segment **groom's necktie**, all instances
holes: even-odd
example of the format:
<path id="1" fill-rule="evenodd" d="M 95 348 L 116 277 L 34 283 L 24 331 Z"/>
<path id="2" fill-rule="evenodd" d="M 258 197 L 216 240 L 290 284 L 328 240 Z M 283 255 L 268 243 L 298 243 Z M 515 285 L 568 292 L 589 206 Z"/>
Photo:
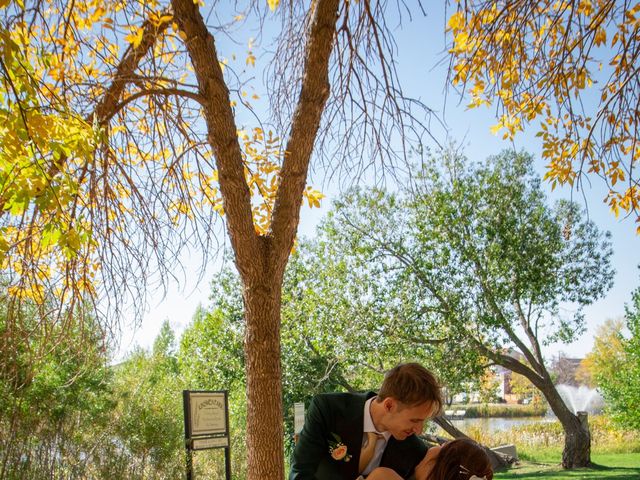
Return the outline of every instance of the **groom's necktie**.
<path id="1" fill-rule="evenodd" d="M 360 456 L 359 465 L 359 473 L 362 473 L 373 457 L 377 441 L 382 435 L 375 432 L 366 432 L 367 437 L 367 441 L 362 448 Z"/>

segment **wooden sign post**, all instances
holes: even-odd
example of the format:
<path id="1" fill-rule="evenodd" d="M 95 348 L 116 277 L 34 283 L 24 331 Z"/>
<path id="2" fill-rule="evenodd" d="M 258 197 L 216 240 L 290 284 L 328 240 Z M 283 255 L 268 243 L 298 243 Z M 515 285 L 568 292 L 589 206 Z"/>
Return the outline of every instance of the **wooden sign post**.
<path id="1" fill-rule="evenodd" d="M 183 390 L 183 403 L 184 413 L 187 480 L 193 480 L 193 451 L 216 448 L 225 448 L 225 460 L 226 480 L 231 480 L 231 471 L 228 410 L 228 400 L 227 391 L 197 391 Z"/>

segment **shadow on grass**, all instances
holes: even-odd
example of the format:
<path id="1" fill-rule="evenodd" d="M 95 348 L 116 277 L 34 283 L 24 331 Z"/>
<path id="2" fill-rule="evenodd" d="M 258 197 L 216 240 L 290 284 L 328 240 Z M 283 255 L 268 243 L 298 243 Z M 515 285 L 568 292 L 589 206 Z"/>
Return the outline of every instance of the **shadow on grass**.
<path id="1" fill-rule="evenodd" d="M 524 480 L 544 478 L 561 480 L 580 479 L 587 479 L 636 480 L 640 480 L 640 465 L 638 468 L 630 467 L 614 467 L 596 464 L 592 464 L 590 468 L 583 468 L 572 470 L 564 470 L 558 465 L 548 465 L 532 463 L 527 464 L 507 470 L 496 472 L 495 480 L 504 480 L 513 479 Z"/>

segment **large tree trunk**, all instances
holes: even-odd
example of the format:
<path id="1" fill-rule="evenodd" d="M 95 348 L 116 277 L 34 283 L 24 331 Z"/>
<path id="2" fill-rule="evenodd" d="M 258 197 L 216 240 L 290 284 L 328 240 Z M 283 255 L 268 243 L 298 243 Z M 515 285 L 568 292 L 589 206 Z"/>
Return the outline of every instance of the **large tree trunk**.
<path id="1" fill-rule="evenodd" d="M 551 409 L 562 425 L 565 435 L 565 441 L 562 458 L 562 467 L 568 469 L 588 466 L 591 464 L 590 455 L 591 440 L 587 421 L 582 422 L 578 416 L 571 412 L 558 392 L 541 360 L 537 357 L 536 362 L 537 372 L 510 356 L 493 352 L 480 345 L 484 352 L 498 364 L 524 376 L 544 395 Z M 521 350 L 526 351 L 524 347 L 520 346 Z"/>
<path id="2" fill-rule="evenodd" d="M 544 388 L 540 388 L 548 402 L 550 407 L 562 425 L 565 435 L 565 440 L 562 458 L 562 467 L 568 469 L 582 467 L 586 467 L 591 464 L 590 455 L 591 440 L 587 422 L 583 421 L 569 410 L 554 386 L 549 379 L 548 384 L 544 385 Z"/>
<path id="3" fill-rule="evenodd" d="M 246 432 L 246 439 L 248 456 L 247 465 L 251 478 L 270 479 L 282 478 L 284 471 L 284 460 L 282 455 L 274 455 L 274 452 L 283 452 L 284 428 L 282 418 L 282 397 L 280 347 L 280 329 L 281 283 L 266 274 L 258 279 L 243 279 L 246 329 L 245 338 L 247 392 L 247 414 L 249 419 L 254 419 Z"/>
<path id="4" fill-rule="evenodd" d="M 312 19 L 306 45 L 304 70 L 297 107 L 293 116 L 280 175 L 280 181 L 273 209 L 270 234 L 257 236 L 252 219 L 251 195 L 244 176 L 244 166 L 228 90 L 216 51 L 214 38 L 208 30 L 196 4 L 191 0 L 172 0 L 175 21 L 186 37 L 185 41 L 196 75 L 210 142 L 215 156 L 228 231 L 235 256 L 235 262 L 242 279 L 246 326 L 245 344 L 248 406 L 247 425 L 248 480 L 276 480 L 284 477 L 281 369 L 280 362 L 280 309 L 283 274 L 295 238 L 311 154 L 330 89 L 328 77 L 329 62 L 334 42 L 339 0 L 319 0 L 313 3 Z"/>

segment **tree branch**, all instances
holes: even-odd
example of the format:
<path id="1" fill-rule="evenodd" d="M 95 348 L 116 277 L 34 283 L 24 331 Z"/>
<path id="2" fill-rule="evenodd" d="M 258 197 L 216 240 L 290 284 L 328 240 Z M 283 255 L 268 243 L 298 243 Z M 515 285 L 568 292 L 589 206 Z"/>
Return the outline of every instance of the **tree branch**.
<path id="1" fill-rule="evenodd" d="M 320 121 L 330 90 L 328 75 L 329 61 L 335 37 L 338 5 L 339 0 L 318 0 L 307 43 L 307 47 L 302 85 L 285 152 L 285 156 L 280 174 L 280 183 L 274 207 L 271 227 L 274 245 L 274 252 L 278 257 L 275 264 L 284 267 L 291 249 L 299 221 L 299 215 L 303 193 L 306 183 L 308 167 Z"/>
<path id="2" fill-rule="evenodd" d="M 104 120 L 107 122 L 119 111 L 131 102 L 145 96 L 157 95 L 170 96 L 178 96 L 188 98 L 194 100 L 202 105 L 204 104 L 203 98 L 197 93 L 175 88 L 156 88 L 152 89 L 143 89 L 131 95 L 117 104 L 113 112 L 111 112 L 111 117 Z"/>
<path id="3" fill-rule="evenodd" d="M 543 385 L 544 380 L 542 376 L 526 365 L 514 358 L 508 355 L 494 351 L 488 348 L 481 342 L 475 339 L 472 339 L 481 352 L 488 358 L 500 365 L 516 373 L 518 373 L 524 376 L 532 382 L 536 387 L 541 388 Z"/>
<path id="4" fill-rule="evenodd" d="M 144 30 L 141 42 L 136 48 L 129 46 L 118 66 L 113 81 L 97 104 L 94 112 L 87 117 L 86 121 L 91 124 L 95 121 L 100 127 L 105 127 L 122 106 L 119 101 L 125 88 L 134 76 L 134 72 L 138 66 L 140 61 L 151 49 L 162 32 L 168 27 L 168 22 L 157 26 L 148 19 L 142 26 Z M 50 163 L 46 173 L 45 184 L 33 195 L 36 200 L 44 194 L 53 178 L 60 172 L 67 160 L 67 156 L 62 156 L 57 160 Z M 8 212 L 4 209 L 0 209 L 0 218 Z M 0 198 L 0 204 L 4 204 L 4 200 Z M 25 126 L 27 127 L 25 118 Z"/>
<path id="5" fill-rule="evenodd" d="M 539 342 L 531 327 L 530 323 L 527 317 L 524 313 L 521 305 L 518 299 L 514 303 L 515 308 L 522 327 L 527 335 L 530 343 L 534 350 L 534 354 L 538 362 L 538 366 L 536 366 L 536 370 L 538 370 L 541 374 L 540 367 L 544 365 L 543 357 Z"/>
<path id="6" fill-rule="evenodd" d="M 186 35 L 185 44 L 192 62 L 200 91 L 208 133 L 208 139 L 213 149 L 218 169 L 220 189 L 222 194 L 224 210 L 227 218 L 227 227 L 240 273 L 244 279 L 253 277 L 247 273 L 253 269 L 265 270 L 264 263 L 257 260 L 267 258 L 261 251 L 260 243 L 254 228 L 251 209 L 251 195 L 245 179 L 242 155 L 237 135 L 237 129 L 230 102 L 229 92 L 224 79 L 213 37 L 206 25 L 197 5 L 191 0 L 172 0 L 175 19 L 179 27 Z"/>
<path id="7" fill-rule="evenodd" d="M 134 48 L 131 44 L 127 49 L 115 73 L 113 82 L 105 92 L 100 102 L 97 104 L 93 114 L 89 116 L 88 121 L 95 120 L 101 127 L 105 126 L 118 110 L 119 105 L 119 101 L 128 83 L 135 77 L 134 73 L 143 57 L 151 50 L 157 39 L 164 32 L 170 23 L 163 23 L 159 26 L 148 20 L 141 26 L 144 29 L 142 39 L 139 45 Z"/>

